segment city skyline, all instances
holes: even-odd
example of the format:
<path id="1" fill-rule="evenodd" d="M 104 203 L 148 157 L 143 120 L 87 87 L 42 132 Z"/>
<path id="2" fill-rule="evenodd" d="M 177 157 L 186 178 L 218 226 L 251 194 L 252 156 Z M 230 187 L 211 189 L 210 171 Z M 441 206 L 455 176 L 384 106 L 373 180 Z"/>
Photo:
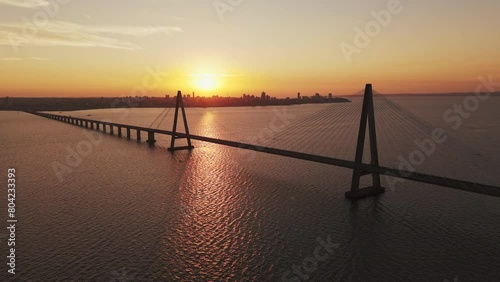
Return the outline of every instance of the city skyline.
<path id="1" fill-rule="evenodd" d="M 195 1 L 113 0 L 104 2 L 90 1 L 2 0 L 0 28 L 0 96 L 31 97 L 161 96 L 181 90 L 185 93 L 195 92 L 201 96 L 224 95 L 238 97 L 245 93 L 258 94 L 263 91 L 279 98 L 292 97 L 298 92 L 311 96 L 315 93 L 345 95 L 359 91 L 367 83 L 373 83 L 376 90 L 386 93 L 433 93 L 474 92 L 478 84 L 478 76 L 498 78 L 500 34 L 494 23 L 500 2 L 491 0 L 474 1 L 442 1 L 432 4 L 413 1 L 373 1 L 369 3 L 342 1 L 291 2 L 283 1 Z"/>

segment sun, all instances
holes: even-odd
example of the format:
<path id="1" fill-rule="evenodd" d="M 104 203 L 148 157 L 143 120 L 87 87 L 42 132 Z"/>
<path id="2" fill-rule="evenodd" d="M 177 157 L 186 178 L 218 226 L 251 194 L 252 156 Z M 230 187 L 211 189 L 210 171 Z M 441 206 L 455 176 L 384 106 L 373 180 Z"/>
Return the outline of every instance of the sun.
<path id="1" fill-rule="evenodd" d="M 217 89 L 218 85 L 218 81 L 216 76 L 214 75 L 206 74 L 202 74 L 200 75 L 196 75 L 194 78 L 194 84 L 198 89 L 206 91 L 211 91 Z"/>

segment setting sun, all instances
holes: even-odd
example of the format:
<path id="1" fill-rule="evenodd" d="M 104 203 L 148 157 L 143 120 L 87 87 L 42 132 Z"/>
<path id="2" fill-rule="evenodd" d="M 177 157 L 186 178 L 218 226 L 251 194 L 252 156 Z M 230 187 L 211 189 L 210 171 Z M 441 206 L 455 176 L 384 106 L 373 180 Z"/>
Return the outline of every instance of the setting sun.
<path id="1" fill-rule="evenodd" d="M 209 91 L 217 89 L 218 85 L 219 84 L 216 75 L 202 74 L 194 76 L 194 86 L 200 90 Z"/>

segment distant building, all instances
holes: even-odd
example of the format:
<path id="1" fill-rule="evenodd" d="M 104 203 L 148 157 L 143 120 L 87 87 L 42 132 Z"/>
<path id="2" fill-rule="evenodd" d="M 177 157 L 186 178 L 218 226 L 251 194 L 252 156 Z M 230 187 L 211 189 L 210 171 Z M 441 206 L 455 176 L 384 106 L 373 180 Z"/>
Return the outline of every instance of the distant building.
<path id="1" fill-rule="evenodd" d="M 297 94 L 297 99 L 301 99 L 301 95 L 299 91 Z"/>
<path id="2" fill-rule="evenodd" d="M 264 100 L 266 99 L 266 93 L 263 91 L 261 94 L 261 99 Z"/>
<path id="3" fill-rule="evenodd" d="M 332 99 L 333 97 L 332 93 L 329 93 L 328 96 L 329 99 Z"/>

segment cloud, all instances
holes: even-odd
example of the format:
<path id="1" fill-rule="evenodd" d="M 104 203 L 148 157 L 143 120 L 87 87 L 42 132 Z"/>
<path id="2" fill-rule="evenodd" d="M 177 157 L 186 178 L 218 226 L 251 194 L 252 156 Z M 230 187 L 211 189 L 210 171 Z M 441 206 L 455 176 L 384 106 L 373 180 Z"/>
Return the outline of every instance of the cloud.
<path id="1" fill-rule="evenodd" d="M 0 58 L 0 60 L 5 61 L 20 61 L 25 60 L 25 59 L 17 57 L 7 57 L 3 58 Z M 26 59 L 40 61 L 45 61 L 49 60 L 49 58 L 39 57 L 30 57 Z"/>
<path id="2" fill-rule="evenodd" d="M 176 32 L 182 32 L 182 29 L 178 27 L 154 26 L 147 27 L 129 26 L 105 26 L 101 27 L 93 27 L 88 29 L 96 33 L 103 33 L 124 35 L 135 36 L 147 36 L 157 34 L 163 34 L 167 35 Z"/>
<path id="3" fill-rule="evenodd" d="M 183 31 L 180 27 L 158 26 L 86 26 L 74 23 L 62 21 L 52 21 L 40 26 L 27 23 L 0 23 L 0 45 L 9 45 L 17 47 L 24 45 L 49 46 L 91 47 L 96 47 L 133 50 L 142 49 L 138 45 L 117 39 L 111 36 L 121 36 L 138 37 L 156 35 L 167 35 Z"/>
<path id="4" fill-rule="evenodd" d="M 17 7 L 35 9 L 39 7 L 46 6 L 50 5 L 48 4 L 50 3 L 46 0 L 0 0 L 0 5 L 7 5 Z"/>
<path id="5" fill-rule="evenodd" d="M 29 57 L 29 59 L 39 61 L 44 61 L 49 60 L 49 58 L 39 57 Z"/>

